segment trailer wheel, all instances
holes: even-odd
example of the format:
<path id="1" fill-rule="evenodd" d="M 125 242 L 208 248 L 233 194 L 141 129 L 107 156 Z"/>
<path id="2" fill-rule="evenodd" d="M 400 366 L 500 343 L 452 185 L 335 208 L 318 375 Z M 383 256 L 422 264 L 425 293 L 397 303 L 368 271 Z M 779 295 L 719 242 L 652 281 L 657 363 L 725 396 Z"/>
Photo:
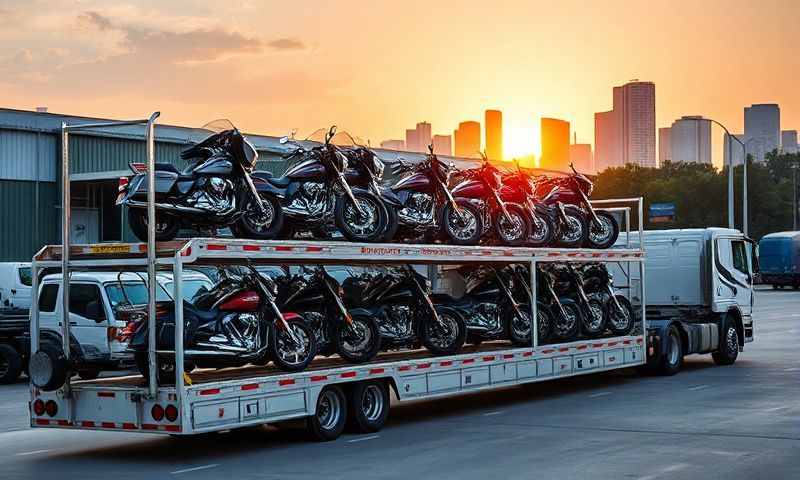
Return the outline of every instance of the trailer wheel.
<path id="1" fill-rule="evenodd" d="M 340 387 L 334 386 L 330 386 L 323 389 L 317 400 L 316 410 L 314 415 L 308 417 L 307 423 L 309 432 L 314 440 L 319 441 L 329 441 L 334 440 L 340 436 L 344 429 L 347 419 L 347 402 L 345 396 Z"/>
<path id="2" fill-rule="evenodd" d="M 739 344 L 738 333 L 735 325 L 730 316 L 727 316 L 725 323 L 725 330 L 720 341 L 720 345 L 718 350 L 712 354 L 712 358 L 716 365 L 724 366 L 725 365 L 732 365 L 737 359 L 739 351 Z"/>
<path id="3" fill-rule="evenodd" d="M 666 351 L 659 362 L 656 372 L 661 375 L 666 376 L 670 376 L 678 373 L 682 365 L 683 359 L 682 345 L 680 335 L 676 327 L 671 325 L 664 340 L 667 342 Z"/>
<path id="4" fill-rule="evenodd" d="M 349 392 L 348 430 L 359 433 L 373 433 L 379 431 L 383 426 L 388 418 L 390 402 L 388 387 L 386 382 L 380 381 L 372 382 L 357 382 Z"/>
<path id="5" fill-rule="evenodd" d="M 21 355 L 15 348 L 10 345 L 4 344 L 0 344 L 0 384 L 9 384 L 15 382 L 19 377 L 22 372 L 23 366 L 23 360 Z"/>

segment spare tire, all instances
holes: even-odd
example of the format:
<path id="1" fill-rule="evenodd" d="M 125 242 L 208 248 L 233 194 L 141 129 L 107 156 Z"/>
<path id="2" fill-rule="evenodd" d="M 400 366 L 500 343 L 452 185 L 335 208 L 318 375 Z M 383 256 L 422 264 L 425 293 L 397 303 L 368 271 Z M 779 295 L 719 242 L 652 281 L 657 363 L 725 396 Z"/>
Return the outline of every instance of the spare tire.
<path id="1" fill-rule="evenodd" d="M 57 345 L 48 342 L 41 344 L 39 350 L 32 355 L 29 364 L 29 374 L 31 382 L 37 387 L 44 391 L 53 391 L 58 389 L 64 385 L 69 374 L 69 363 L 64 354 L 63 350 Z"/>

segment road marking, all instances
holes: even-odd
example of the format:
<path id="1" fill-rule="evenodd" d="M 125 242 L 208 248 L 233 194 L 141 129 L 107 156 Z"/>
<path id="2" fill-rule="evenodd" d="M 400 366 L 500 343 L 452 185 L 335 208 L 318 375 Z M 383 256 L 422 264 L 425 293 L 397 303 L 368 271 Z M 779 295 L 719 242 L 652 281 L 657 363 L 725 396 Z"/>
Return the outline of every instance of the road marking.
<path id="1" fill-rule="evenodd" d="M 347 441 L 347 443 L 355 443 L 376 439 L 381 437 L 378 435 L 370 435 L 372 436 L 361 437 Z"/>
<path id="2" fill-rule="evenodd" d="M 693 391 L 701 390 L 709 387 L 709 385 L 705 384 L 701 385 L 699 385 L 687 388 L 690 390 Z"/>
<path id="3" fill-rule="evenodd" d="M 482 416 L 491 416 L 498 415 L 503 413 L 503 411 L 493 411 L 491 412 L 483 413 Z"/>
<path id="4" fill-rule="evenodd" d="M 26 456 L 49 452 L 52 451 L 49 449 L 41 449 L 43 450 L 38 450 L 26 452 L 23 452 L 15 454 L 15 456 Z"/>
<path id="5" fill-rule="evenodd" d="M 207 465 L 177 470 L 170 473 L 174 475 L 192 472 L 202 470 L 214 468 L 220 465 L 218 464 L 211 464 Z"/>
<path id="6" fill-rule="evenodd" d="M 588 397 L 590 398 L 594 398 L 603 396 L 610 395 L 613 393 L 609 391 L 604 391 L 606 392 L 599 392 L 592 394 L 591 393 Z"/>
<path id="7" fill-rule="evenodd" d="M 785 368 L 784 371 L 787 372 L 791 372 L 800 370 L 800 367 L 791 367 L 789 368 Z"/>

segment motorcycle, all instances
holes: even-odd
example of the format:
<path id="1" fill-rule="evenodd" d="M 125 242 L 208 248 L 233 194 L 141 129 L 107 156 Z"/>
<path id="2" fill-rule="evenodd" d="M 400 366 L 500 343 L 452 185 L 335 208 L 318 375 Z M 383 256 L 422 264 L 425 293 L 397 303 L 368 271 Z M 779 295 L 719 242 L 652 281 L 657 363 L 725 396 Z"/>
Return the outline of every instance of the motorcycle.
<path id="1" fill-rule="evenodd" d="M 434 304 L 428 291 L 427 280 L 409 265 L 385 268 L 379 272 L 366 272 L 360 275 L 352 276 L 343 282 L 345 303 L 348 307 L 363 309 L 377 321 L 383 348 L 416 348 L 420 343 L 435 355 L 449 355 L 457 353 L 463 344 L 466 336 L 464 320 L 457 312 L 446 306 Z"/>
<path id="2" fill-rule="evenodd" d="M 559 295 L 556 290 L 556 280 L 552 265 L 541 265 L 537 270 L 537 285 L 538 297 L 545 306 L 552 320 L 552 337 L 557 340 L 571 340 L 578 334 L 579 324 L 583 322 L 583 315 L 581 309 L 575 301 L 570 298 Z"/>
<path id="3" fill-rule="evenodd" d="M 432 241 L 441 235 L 440 224 L 448 237 L 464 244 L 475 244 L 479 240 L 484 228 L 480 211 L 470 202 L 465 199 L 456 200 L 448 187 L 451 174 L 455 169 L 454 165 L 447 165 L 434 154 L 433 145 L 428 145 L 429 152 L 424 161 L 416 164 L 409 164 L 399 159 L 392 167 L 393 174 L 403 176 L 391 188 L 399 200 L 401 205 L 397 211 L 399 229 L 397 238 L 423 238 L 427 241 Z"/>
<path id="4" fill-rule="evenodd" d="M 275 224 L 275 235 L 290 239 L 297 232 L 308 231 L 315 235 L 327 236 L 326 227 L 333 223 L 347 240 L 358 242 L 374 242 L 380 240 L 386 228 L 387 216 L 379 198 L 367 190 L 351 187 L 344 175 L 348 165 L 348 159 L 339 147 L 331 142 L 337 131 L 335 125 L 326 131 L 321 128 L 306 140 L 306 146 L 284 137 L 279 141 L 283 144 L 292 143 L 296 148 L 282 157 L 293 162 L 282 177 L 275 177 L 265 172 L 257 176 L 257 181 L 265 196 L 276 205 Z M 309 141 L 314 145 L 308 148 Z"/>
<path id="5" fill-rule="evenodd" d="M 605 264 L 598 263 L 596 264 L 587 264 L 583 269 L 582 275 L 584 279 L 585 289 L 588 297 L 597 299 L 603 304 L 606 317 L 606 327 L 615 335 L 622 336 L 627 335 L 633 330 L 635 315 L 630 301 L 623 295 L 615 293 L 613 286 L 613 276 L 608 270 Z"/>
<path id="6" fill-rule="evenodd" d="M 584 279 L 581 270 L 576 269 L 571 263 L 554 266 L 556 277 L 556 291 L 562 296 L 572 298 L 576 303 L 581 312 L 581 316 L 580 329 L 581 333 L 591 338 L 599 337 L 604 332 L 606 316 L 603 303 L 597 298 L 588 296 L 584 288 Z"/>
<path id="7" fill-rule="evenodd" d="M 220 368 L 267 363 L 271 359 L 280 370 L 294 372 L 304 370 L 316 355 L 317 347 L 313 333 L 301 316 L 293 312 L 284 312 L 276 302 L 280 293 L 273 279 L 261 276 L 251 265 L 246 273 L 238 275 L 222 270 L 221 279 L 212 289 L 198 292 L 191 303 L 183 301 L 185 365 L 206 368 Z M 158 302 L 156 318 L 156 347 L 159 351 L 174 350 L 175 302 Z M 136 329 L 129 345 L 139 370 L 146 379 L 149 371 L 148 354 L 148 323 L 145 316 Z M 162 383 L 174 380 L 175 356 L 159 354 L 157 360 L 157 375 Z"/>
<path id="8" fill-rule="evenodd" d="M 513 297 L 518 303 L 531 305 L 532 297 L 532 290 L 530 286 L 530 269 L 522 264 L 506 266 L 505 270 L 511 278 L 510 287 Z M 543 301 L 537 299 L 537 336 L 538 344 L 543 344 L 548 342 L 552 335 L 553 321 L 552 316 L 548 307 Z M 524 322 L 516 322 L 512 327 L 519 330 L 514 336 L 527 339 L 527 344 L 530 345 L 530 330 L 528 326 L 526 332 Z"/>
<path id="9" fill-rule="evenodd" d="M 285 284 L 279 299 L 281 304 L 299 313 L 314 333 L 319 352 L 326 356 L 337 354 L 350 363 L 364 363 L 375 357 L 380 350 L 380 335 L 377 324 L 368 311 L 361 309 L 348 310 L 341 297 L 341 288 L 339 282 L 329 274 L 323 266 L 308 268 L 303 266 L 299 274 L 285 276 L 277 281 Z"/>
<path id="10" fill-rule="evenodd" d="M 456 311 L 464 318 L 468 334 L 466 342 L 477 345 L 486 340 L 494 340 L 509 339 L 515 346 L 531 346 L 531 332 L 532 316 L 530 302 L 520 303 L 513 295 L 507 273 L 499 271 L 493 267 L 481 266 L 465 268 L 461 270 L 466 282 L 465 293 L 461 298 L 455 299 L 447 295 L 441 294 L 435 297 L 436 301 L 446 305 Z"/>
<path id="11" fill-rule="evenodd" d="M 536 247 L 542 247 L 549 246 L 557 235 L 558 212 L 552 207 L 548 207 L 535 196 L 536 183 L 532 177 L 523 171 L 518 162 L 516 170 L 506 173 L 502 178 L 502 185 L 499 194 L 502 201 L 522 206 L 528 215 L 530 228 L 529 235 L 524 243 L 529 246 Z"/>
<path id="12" fill-rule="evenodd" d="M 578 226 L 575 222 L 580 222 L 582 231 L 580 237 L 576 234 L 568 234 L 558 241 L 564 246 L 577 247 L 582 245 L 589 248 L 604 249 L 611 247 L 617 240 L 619 233 L 619 224 L 613 215 L 606 211 L 595 209 L 589 200 L 593 187 L 593 182 L 575 169 L 573 164 L 569 164 L 573 174 L 566 177 L 551 179 L 541 182 L 540 189 L 545 204 L 554 204 L 566 211 L 574 209 L 580 215 L 580 219 L 569 219 L 567 232 L 575 231 Z"/>
<path id="13" fill-rule="evenodd" d="M 530 216 L 525 210 L 522 204 L 507 202 L 500 196 L 502 175 L 499 169 L 489 162 L 485 154 L 481 153 L 482 163 L 480 167 L 462 172 L 460 176 L 461 180 L 452 190 L 452 194 L 459 209 L 462 204 L 472 205 L 480 212 L 483 226 L 488 231 L 492 228 L 494 233 L 492 242 L 513 246 L 523 245 L 528 239 L 531 229 L 529 220 Z M 458 235 L 464 230 L 447 229 L 446 232 L 453 243 L 464 245 L 477 245 L 482 237 L 482 232 L 476 235 Z M 453 218 L 457 217 L 457 211 Z"/>
<path id="14" fill-rule="evenodd" d="M 258 158 L 257 149 L 227 120 L 217 120 L 206 125 L 195 133 L 195 137 L 206 136 L 203 140 L 184 150 L 180 156 L 189 163 L 182 172 L 170 163 L 156 163 L 154 172 L 156 221 L 154 228 L 157 242 L 175 239 L 181 227 L 214 231 L 218 228 L 230 227 L 237 236 L 261 239 L 271 238 L 269 227 L 274 220 L 274 204 L 262 197 L 261 189 L 257 188 L 253 180 L 253 170 Z M 116 204 L 128 206 L 128 220 L 134 235 L 144 242 L 148 237 L 146 165 L 130 163 L 134 176 L 120 178 Z"/>

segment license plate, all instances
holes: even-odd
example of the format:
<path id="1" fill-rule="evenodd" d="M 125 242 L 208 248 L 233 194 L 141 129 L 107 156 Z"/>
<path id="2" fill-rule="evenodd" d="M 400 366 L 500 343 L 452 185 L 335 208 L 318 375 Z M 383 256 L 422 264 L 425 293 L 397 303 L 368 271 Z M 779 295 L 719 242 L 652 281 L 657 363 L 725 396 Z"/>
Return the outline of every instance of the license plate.
<path id="1" fill-rule="evenodd" d="M 130 253 L 130 246 L 125 244 L 109 244 L 107 245 L 94 245 L 89 247 L 90 253 L 95 254 L 109 254 Z"/>

